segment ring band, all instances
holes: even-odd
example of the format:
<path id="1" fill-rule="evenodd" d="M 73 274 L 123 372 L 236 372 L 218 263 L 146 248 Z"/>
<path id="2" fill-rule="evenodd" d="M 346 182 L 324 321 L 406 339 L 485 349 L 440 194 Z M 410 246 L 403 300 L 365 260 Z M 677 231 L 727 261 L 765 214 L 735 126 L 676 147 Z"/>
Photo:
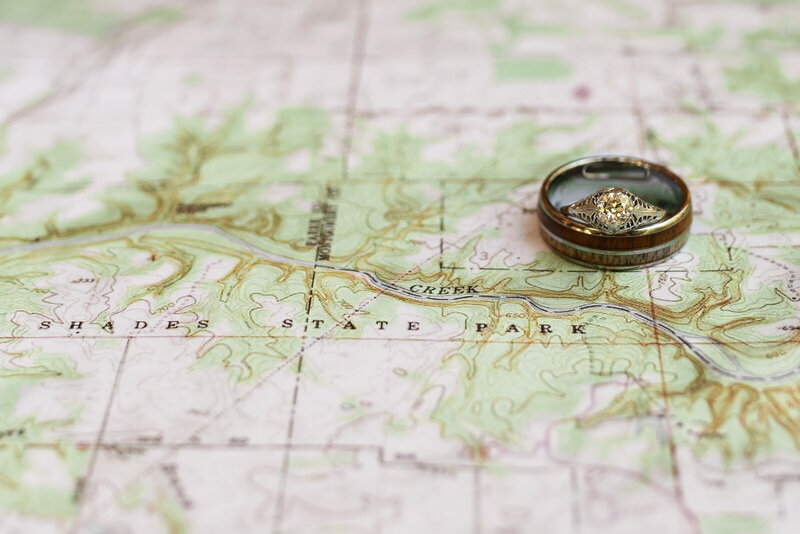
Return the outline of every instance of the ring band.
<path id="1" fill-rule="evenodd" d="M 593 156 L 570 162 L 552 171 L 543 182 L 539 195 L 538 217 L 542 237 L 556 252 L 575 262 L 608 269 L 629 269 L 661 261 L 679 250 L 688 239 L 691 222 L 691 196 L 688 188 L 682 179 L 666 167 L 637 158 L 621 156 Z M 599 206 L 600 198 L 611 192 L 616 193 L 605 198 Z"/>

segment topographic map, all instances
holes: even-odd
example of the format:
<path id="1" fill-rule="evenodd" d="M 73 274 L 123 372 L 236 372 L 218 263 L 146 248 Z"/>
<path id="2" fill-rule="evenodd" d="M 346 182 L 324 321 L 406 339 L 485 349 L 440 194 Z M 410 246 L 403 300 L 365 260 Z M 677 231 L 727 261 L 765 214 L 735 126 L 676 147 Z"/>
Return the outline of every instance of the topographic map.
<path id="1" fill-rule="evenodd" d="M 29 0 L 0 2 L 0 532 L 545 533 L 775 534 L 800 532 L 800 4 L 788 1 L 623 0 L 514 2 L 502 0 L 175 1 Z M 667 164 L 687 179 L 695 199 L 691 240 L 679 254 L 650 269 L 611 273 L 571 264 L 554 255 L 539 238 L 535 212 L 539 185 L 549 170 L 573 158 L 600 153 L 632 154 Z"/>

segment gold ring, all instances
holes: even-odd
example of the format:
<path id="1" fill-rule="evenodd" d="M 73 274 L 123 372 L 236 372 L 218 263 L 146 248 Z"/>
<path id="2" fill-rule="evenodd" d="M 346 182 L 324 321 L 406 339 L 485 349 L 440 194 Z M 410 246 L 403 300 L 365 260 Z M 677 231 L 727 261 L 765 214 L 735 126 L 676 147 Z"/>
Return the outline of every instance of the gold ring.
<path id="1" fill-rule="evenodd" d="M 628 269 L 661 261 L 673 254 L 683 246 L 688 238 L 691 221 L 691 196 L 688 188 L 680 177 L 664 166 L 637 158 L 622 156 L 593 156 L 570 162 L 552 171 L 541 185 L 538 210 L 539 227 L 544 240 L 557 252 L 573 261 L 609 269 Z"/>

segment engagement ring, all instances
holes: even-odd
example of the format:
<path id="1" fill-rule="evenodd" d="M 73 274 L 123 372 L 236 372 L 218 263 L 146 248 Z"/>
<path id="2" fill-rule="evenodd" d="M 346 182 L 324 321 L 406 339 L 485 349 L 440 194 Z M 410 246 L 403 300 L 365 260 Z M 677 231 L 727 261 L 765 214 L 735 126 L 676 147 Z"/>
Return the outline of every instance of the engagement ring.
<path id="1" fill-rule="evenodd" d="M 650 204 L 625 189 L 617 187 L 612 187 L 599 190 L 588 196 L 578 201 L 561 208 L 562 213 L 576 218 L 607 234 L 616 234 L 636 229 L 661 220 L 666 215 L 666 211 Z"/>

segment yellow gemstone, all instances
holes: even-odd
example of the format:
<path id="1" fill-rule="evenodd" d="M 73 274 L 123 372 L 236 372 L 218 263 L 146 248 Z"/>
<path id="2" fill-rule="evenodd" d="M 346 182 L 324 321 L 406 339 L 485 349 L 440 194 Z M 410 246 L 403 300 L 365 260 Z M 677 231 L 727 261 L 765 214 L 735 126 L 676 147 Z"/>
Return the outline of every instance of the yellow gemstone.
<path id="1" fill-rule="evenodd" d="M 630 219 L 634 206 L 628 195 L 620 191 L 611 190 L 602 194 L 596 203 L 596 213 L 599 220 L 605 224 L 611 226 L 620 226 Z"/>

